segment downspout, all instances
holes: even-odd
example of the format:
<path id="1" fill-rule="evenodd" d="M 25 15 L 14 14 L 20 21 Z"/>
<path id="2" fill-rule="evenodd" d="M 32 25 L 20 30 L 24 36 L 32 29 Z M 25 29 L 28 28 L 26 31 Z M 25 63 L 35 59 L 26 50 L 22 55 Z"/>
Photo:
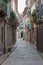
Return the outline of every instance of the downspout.
<path id="1" fill-rule="evenodd" d="M 12 42 L 14 45 L 14 29 L 12 25 Z"/>
<path id="2" fill-rule="evenodd" d="M 4 17 L 4 55 L 6 53 L 5 42 L 5 23 L 6 21 Z"/>

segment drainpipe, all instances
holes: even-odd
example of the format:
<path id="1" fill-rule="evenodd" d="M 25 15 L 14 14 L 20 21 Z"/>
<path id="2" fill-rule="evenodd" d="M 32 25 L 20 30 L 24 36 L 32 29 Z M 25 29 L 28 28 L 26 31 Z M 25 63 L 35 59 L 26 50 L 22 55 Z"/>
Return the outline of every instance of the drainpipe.
<path id="1" fill-rule="evenodd" d="M 6 53 L 5 42 L 5 23 L 6 21 L 4 17 L 4 55 Z"/>
<path id="2" fill-rule="evenodd" d="M 38 26 L 37 28 L 37 35 L 36 44 L 38 50 Z"/>
<path id="3" fill-rule="evenodd" d="M 14 45 L 14 29 L 12 25 L 12 42 Z"/>
<path id="4" fill-rule="evenodd" d="M 30 43 L 31 41 L 31 29 L 30 31 Z"/>

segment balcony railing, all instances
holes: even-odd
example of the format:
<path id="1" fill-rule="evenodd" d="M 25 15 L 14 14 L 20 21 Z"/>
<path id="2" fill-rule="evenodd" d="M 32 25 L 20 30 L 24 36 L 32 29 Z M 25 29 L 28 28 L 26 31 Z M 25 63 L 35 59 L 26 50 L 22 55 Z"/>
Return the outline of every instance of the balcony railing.
<path id="1" fill-rule="evenodd" d="M 43 5 L 40 5 L 40 7 L 38 11 L 36 11 L 37 15 L 37 21 L 40 19 L 43 14 Z"/>
<path id="2" fill-rule="evenodd" d="M 2 0 L 6 3 L 7 3 L 11 0 Z"/>
<path id="3" fill-rule="evenodd" d="M 15 20 L 16 16 L 15 12 L 10 12 L 10 16 L 13 20 L 14 18 Z"/>
<path id="4" fill-rule="evenodd" d="M 40 12 L 40 16 L 42 16 L 43 14 L 43 3 L 41 6 Z"/>
<path id="5" fill-rule="evenodd" d="M 0 8 L 6 12 L 7 12 L 7 4 L 4 2 L 0 2 Z"/>

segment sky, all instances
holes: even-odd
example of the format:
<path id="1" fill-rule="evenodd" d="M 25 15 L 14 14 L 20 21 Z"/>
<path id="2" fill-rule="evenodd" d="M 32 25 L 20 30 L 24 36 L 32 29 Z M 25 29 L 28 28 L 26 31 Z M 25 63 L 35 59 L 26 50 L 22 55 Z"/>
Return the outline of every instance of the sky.
<path id="1" fill-rule="evenodd" d="M 18 11 L 21 15 L 23 11 L 25 6 L 26 6 L 25 3 L 26 0 L 18 0 Z"/>

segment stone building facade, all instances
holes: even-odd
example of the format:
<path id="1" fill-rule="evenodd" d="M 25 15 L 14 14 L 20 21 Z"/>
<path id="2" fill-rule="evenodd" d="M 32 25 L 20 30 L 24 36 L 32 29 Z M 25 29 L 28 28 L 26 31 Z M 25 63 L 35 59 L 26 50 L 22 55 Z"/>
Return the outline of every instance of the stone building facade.
<path id="1" fill-rule="evenodd" d="M 11 20 L 13 19 L 9 18 L 12 16 L 10 15 L 12 10 L 11 9 L 11 0 L 10 1 L 8 0 L 0 0 L 0 54 L 4 52 L 5 54 L 5 50 L 6 52 L 8 47 L 10 44 L 12 48 L 12 46 L 16 41 L 16 31 L 17 25 L 16 24 L 18 23 L 18 19 Z M 14 22 L 14 26 L 13 24 Z M 16 23 L 15 24 L 15 22 L 16 22 Z"/>

